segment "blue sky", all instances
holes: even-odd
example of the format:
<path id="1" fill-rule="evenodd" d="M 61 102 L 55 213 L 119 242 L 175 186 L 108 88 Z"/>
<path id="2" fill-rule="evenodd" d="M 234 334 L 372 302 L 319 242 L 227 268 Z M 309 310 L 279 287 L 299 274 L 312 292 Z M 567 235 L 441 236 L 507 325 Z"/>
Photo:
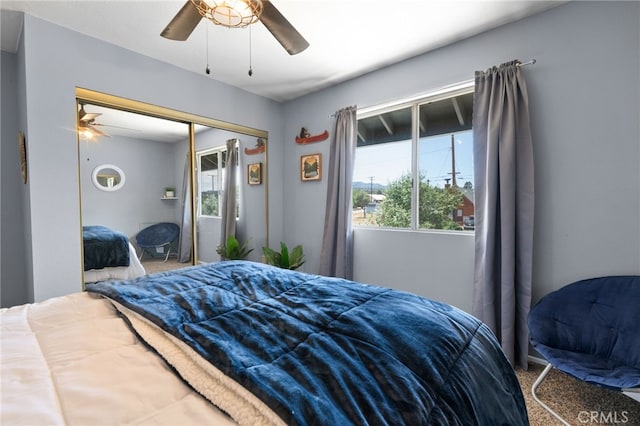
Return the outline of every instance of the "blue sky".
<path id="1" fill-rule="evenodd" d="M 357 148 L 356 153 L 353 182 L 370 182 L 370 178 L 373 177 L 373 183 L 386 185 L 410 170 L 411 166 L 411 140 L 389 143 Z M 419 161 L 421 173 L 427 177 L 432 185 L 443 187 L 445 183 L 445 178 L 450 178 L 452 165 L 451 134 L 446 134 L 419 139 Z M 454 138 L 457 182 L 458 186 L 463 186 L 465 182 L 469 181 L 473 182 L 473 145 L 472 130 L 455 133 Z"/>

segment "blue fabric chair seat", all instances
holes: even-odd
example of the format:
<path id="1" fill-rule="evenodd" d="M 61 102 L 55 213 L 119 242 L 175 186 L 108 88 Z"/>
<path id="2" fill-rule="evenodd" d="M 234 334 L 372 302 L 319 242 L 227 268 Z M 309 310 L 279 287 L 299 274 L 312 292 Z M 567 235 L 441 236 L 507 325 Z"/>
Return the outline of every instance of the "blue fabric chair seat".
<path id="1" fill-rule="evenodd" d="M 619 391 L 640 387 L 640 276 L 609 276 L 578 281 L 546 295 L 530 310 L 528 321 L 531 344 L 549 363 L 532 388 L 533 397 L 546 409 L 566 424 L 557 414 L 537 398 L 535 391 L 551 368 L 555 368 L 580 380 L 606 388 Z"/>
<path id="2" fill-rule="evenodd" d="M 610 389 L 619 391 L 626 388 L 631 388 L 640 386 L 640 369 L 636 367 L 626 365 L 614 360 L 604 358 L 599 356 L 549 348 L 544 350 L 540 346 L 536 347 L 539 352 L 544 352 L 544 356 L 546 360 L 552 363 L 555 368 L 568 374 L 579 380 Z"/>
<path id="3" fill-rule="evenodd" d="M 138 233 L 135 238 L 136 243 L 142 250 L 140 256 L 140 260 L 147 249 L 155 249 L 157 250 L 162 247 L 168 246 L 178 238 L 180 231 L 179 227 L 176 223 L 161 222 L 145 228 Z M 165 261 L 168 259 L 171 249 L 167 247 Z"/>

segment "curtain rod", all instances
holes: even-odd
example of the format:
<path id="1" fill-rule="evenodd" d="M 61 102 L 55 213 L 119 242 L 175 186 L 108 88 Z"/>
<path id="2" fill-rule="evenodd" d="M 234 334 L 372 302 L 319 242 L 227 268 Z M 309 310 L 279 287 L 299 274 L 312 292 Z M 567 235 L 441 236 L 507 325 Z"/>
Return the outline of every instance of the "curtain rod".
<path id="1" fill-rule="evenodd" d="M 537 60 L 533 58 L 525 62 L 519 62 L 518 60 L 517 66 L 520 67 L 536 64 Z M 470 80 L 463 82 L 458 85 L 452 85 L 455 86 L 467 86 L 474 83 L 474 80 Z M 333 113 L 328 116 L 328 118 L 335 118 L 337 115 L 337 113 Z M 453 86 L 447 86 L 445 89 L 449 90 Z M 420 95 L 420 96 L 416 98 L 419 98 L 425 95 Z M 367 109 L 372 107 L 366 107 L 368 108 L 364 108 L 362 109 Z"/>
<path id="2" fill-rule="evenodd" d="M 516 65 L 520 67 L 521 67 L 529 65 L 532 65 L 536 63 L 536 59 L 534 58 L 526 62 L 520 62 Z"/>

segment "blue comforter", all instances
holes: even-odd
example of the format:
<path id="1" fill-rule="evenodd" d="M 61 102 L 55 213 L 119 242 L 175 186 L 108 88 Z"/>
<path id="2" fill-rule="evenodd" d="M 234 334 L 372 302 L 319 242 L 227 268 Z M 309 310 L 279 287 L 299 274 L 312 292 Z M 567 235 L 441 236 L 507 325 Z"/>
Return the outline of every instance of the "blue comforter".
<path id="1" fill-rule="evenodd" d="M 516 377 L 491 331 L 478 320 L 451 306 L 411 294 L 345 280 L 301 273 L 249 262 L 229 261 L 148 276 L 129 281 L 88 284 L 86 290 L 104 295 L 151 320 L 165 331 L 181 339 L 215 366 L 266 403 L 288 424 L 346 425 L 350 424 L 395 425 L 527 425 L 528 421 L 523 397 Z"/>
<path id="2" fill-rule="evenodd" d="M 83 226 L 84 270 L 98 269 L 102 269 L 106 267 L 130 266 L 129 247 L 129 239 L 123 234 L 107 227 L 94 225 L 95 226 Z"/>

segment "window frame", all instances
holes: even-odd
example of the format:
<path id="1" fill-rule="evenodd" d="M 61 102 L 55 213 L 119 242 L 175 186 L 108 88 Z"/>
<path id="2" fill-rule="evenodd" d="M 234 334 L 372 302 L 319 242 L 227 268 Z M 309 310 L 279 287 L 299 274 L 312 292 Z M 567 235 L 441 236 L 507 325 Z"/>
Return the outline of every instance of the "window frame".
<path id="1" fill-rule="evenodd" d="M 197 217 L 214 218 L 221 218 L 221 214 L 215 215 L 202 214 L 202 172 L 201 161 L 202 157 L 216 153 L 220 154 L 220 162 L 222 165 L 223 161 L 222 156 L 227 154 L 227 149 L 224 145 L 213 148 L 209 148 L 196 152 L 196 173 L 198 189 L 197 190 Z M 220 179 L 221 181 L 220 185 L 222 185 L 225 179 L 223 179 L 227 163 L 225 157 L 224 167 L 220 167 L 219 170 L 221 175 Z M 218 196 L 218 213 L 220 213 L 220 204 L 219 193 Z M 222 188 L 218 191 L 221 192 Z"/>
<path id="2" fill-rule="evenodd" d="M 411 205 L 411 219 L 409 228 L 399 228 L 384 226 L 358 226 L 357 228 L 407 231 L 414 232 L 425 232 L 474 234 L 475 230 L 458 230 L 454 231 L 443 229 L 434 229 L 420 228 L 419 221 L 420 192 L 419 187 L 420 183 L 419 176 L 419 146 L 420 140 L 419 115 L 420 107 L 425 104 L 436 102 L 462 95 L 473 93 L 475 88 L 475 80 L 469 80 L 443 87 L 433 91 L 403 99 L 360 109 L 356 112 L 356 122 L 363 119 L 406 108 L 411 108 L 411 172 L 412 182 Z"/>

